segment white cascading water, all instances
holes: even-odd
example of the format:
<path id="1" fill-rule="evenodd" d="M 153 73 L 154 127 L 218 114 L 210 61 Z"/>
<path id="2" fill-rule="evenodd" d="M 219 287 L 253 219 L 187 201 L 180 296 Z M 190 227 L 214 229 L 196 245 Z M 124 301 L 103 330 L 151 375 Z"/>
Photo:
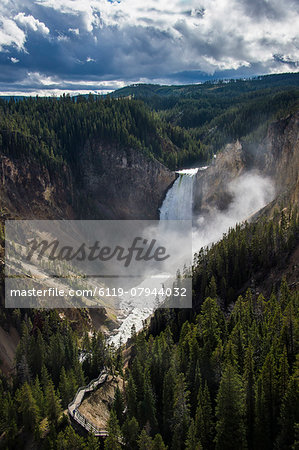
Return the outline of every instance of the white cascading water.
<path id="1" fill-rule="evenodd" d="M 191 220 L 192 218 L 193 185 L 196 173 L 200 169 L 196 168 L 194 169 L 189 169 L 178 171 L 179 177 L 175 181 L 171 189 L 167 193 L 163 203 L 160 209 L 160 220 Z"/>
<path id="2" fill-rule="evenodd" d="M 176 172 L 180 175 L 168 191 L 160 209 L 160 220 L 192 220 L 193 186 L 198 170 L 204 170 L 206 167 L 199 168 L 187 169 Z M 143 321 L 147 319 L 153 312 L 155 308 L 136 308 L 131 306 L 131 299 L 124 296 L 121 302 L 122 312 L 122 316 L 117 317 L 122 323 L 114 335 L 109 337 L 109 343 L 117 346 L 127 341 L 131 334 L 132 325 L 134 325 L 137 332 L 143 327 Z"/>
<path id="3" fill-rule="evenodd" d="M 193 223 L 192 241 L 196 250 L 208 245 L 219 240 L 223 234 L 237 223 L 247 219 L 249 215 L 265 206 L 274 198 L 275 190 L 272 181 L 268 178 L 255 173 L 246 173 L 229 183 L 228 190 L 232 194 L 233 200 L 226 211 L 220 211 L 216 208 L 212 209 L 209 217 L 199 216 Z M 208 167 L 203 167 L 199 168 L 182 170 L 177 172 L 179 176 L 168 191 L 160 209 L 160 220 L 188 220 L 192 219 L 193 188 L 196 173 L 200 170 L 204 170 Z M 133 308 L 130 299 L 124 299 L 123 306 L 124 314 L 120 317 L 121 325 L 114 336 L 110 337 L 109 341 L 114 344 L 118 345 L 120 339 L 124 342 L 130 337 L 132 324 L 135 324 L 137 331 L 142 328 L 142 321 L 151 315 L 155 308 Z M 163 224 L 167 226 L 167 222 Z"/>

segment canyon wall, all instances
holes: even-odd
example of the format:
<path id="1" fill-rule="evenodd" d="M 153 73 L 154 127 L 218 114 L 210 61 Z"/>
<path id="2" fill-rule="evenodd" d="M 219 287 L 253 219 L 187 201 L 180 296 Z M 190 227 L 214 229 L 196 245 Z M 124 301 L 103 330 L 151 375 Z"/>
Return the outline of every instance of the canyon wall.
<path id="1" fill-rule="evenodd" d="M 81 157 L 80 166 L 82 170 L 82 188 L 85 194 L 93 199 L 95 213 L 104 219 L 159 219 L 158 210 L 162 203 L 168 189 L 175 179 L 176 174 L 154 159 L 150 158 L 140 151 L 130 148 L 117 148 L 114 144 L 107 145 L 97 141 L 87 142 Z"/>
<path id="2" fill-rule="evenodd" d="M 249 172 L 255 172 L 270 178 L 273 182 L 276 194 L 274 204 L 284 199 L 295 203 L 299 203 L 299 112 L 270 124 L 265 137 L 261 142 L 251 143 L 237 141 L 226 146 L 224 150 L 218 154 L 206 171 L 198 171 L 194 188 L 194 214 L 204 214 L 215 208 L 222 211 L 228 208 L 232 200 L 229 184 L 243 174 Z"/>
<path id="3" fill-rule="evenodd" d="M 109 144 L 105 144 L 98 142 L 87 142 L 82 151 L 77 162 L 79 169 L 76 173 L 66 166 L 56 172 L 48 169 L 38 162 L 22 158 L 13 158 L 0 154 L 0 178 L 1 218 L 39 219 L 155 219 L 159 217 L 158 209 L 161 205 L 167 190 L 175 179 L 176 175 L 156 160 L 152 159 L 138 150 L 132 149 L 122 149 Z"/>

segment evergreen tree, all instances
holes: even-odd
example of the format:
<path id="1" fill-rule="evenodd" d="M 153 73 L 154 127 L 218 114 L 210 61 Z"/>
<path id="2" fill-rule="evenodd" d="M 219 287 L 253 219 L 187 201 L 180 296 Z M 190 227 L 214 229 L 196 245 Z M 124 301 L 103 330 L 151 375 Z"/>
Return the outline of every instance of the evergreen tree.
<path id="1" fill-rule="evenodd" d="M 94 435 L 93 433 L 89 433 L 87 440 L 86 449 L 87 450 L 100 450 L 100 443 L 99 438 Z"/>
<path id="2" fill-rule="evenodd" d="M 126 396 L 128 412 L 128 416 L 132 418 L 136 415 L 137 411 L 137 392 L 135 383 L 131 373 L 130 371 L 128 381 L 126 389 Z"/>
<path id="3" fill-rule="evenodd" d="M 125 407 L 124 405 L 123 396 L 120 390 L 118 385 L 117 385 L 114 397 L 113 406 L 113 408 L 116 414 L 118 422 L 119 422 L 120 426 L 122 426 L 124 419 L 124 411 Z"/>
<path id="4" fill-rule="evenodd" d="M 260 376 L 260 385 L 257 394 L 259 398 L 257 400 L 259 406 L 256 419 L 257 425 L 257 439 L 262 443 L 265 449 L 271 449 L 277 427 L 278 399 L 279 399 L 278 394 L 277 373 L 273 350 L 272 350 L 266 357 Z"/>
<path id="5" fill-rule="evenodd" d="M 71 426 L 69 426 L 64 430 L 66 431 L 62 431 L 58 434 L 57 439 L 56 446 L 57 444 L 57 450 L 83 450 L 86 448 L 84 442 L 83 438 L 80 437 L 74 430 Z"/>
<path id="6" fill-rule="evenodd" d="M 122 429 L 122 434 L 123 434 L 126 446 L 131 450 L 135 450 L 137 447 L 137 443 L 139 436 L 139 426 L 137 421 L 135 417 L 130 418 L 129 420 L 129 416 L 124 423 Z"/>
<path id="7" fill-rule="evenodd" d="M 198 395 L 198 404 L 196 412 L 195 420 L 195 424 L 196 436 L 202 445 L 204 449 L 209 449 L 213 447 L 214 424 L 213 421 L 213 414 L 211 402 L 210 395 L 207 383 L 205 383 L 204 389 L 200 389 Z"/>
<path id="8" fill-rule="evenodd" d="M 216 450 L 240 450 L 246 448 L 245 422 L 245 405 L 244 392 L 242 382 L 234 367 L 228 364 L 224 371 L 217 396 L 216 403 L 217 401 L 216 412 L 217 419 L 216 428 L 216 436 L 215 440 L 216 446 Z"/>
<path id="9" fill-rule="evenodd" d="M 255 414 L 255 373 L 254 369 L 253 348 L 250 343 L 245 354 L 244 371 L 243 378 L 244 382 L 245 394 L 246 416 L 247 434 L 248 447 L 251 448 L 253 447 L 253 442 Z"/>
<path id="10" fill-rule="evenodd" d="M 163 434 L 166 438 L 166 441 L 169 442 L 171 434 L 171 423 L 174 412 L 174 397 L 176 377 L 176 373 L 173 363 L 168 371 L 165 375 L 163 385 L 163 396 L 162 400 L 163 410 Z"/>
<path id="11" fill-rule="evenodd" d="M 156 434 L 153 440 L 152 446 L 152 450 L 167 450 L 167 448 L 164 443 L 163 440 L 162 436 L 160 434 Z"/>
<path id="12" fill-rule="evenodd" d="M 189 396 L 190 392 L 186 388 L 186 384 L 184 374 L 180 373 L 177 378 L 174 392 L 173 411 L 174 409 L 172 424 L 173 435 L 172 440 L 171 448 L 174 450 L 179 450 L 184 448 L 184 444 L 186 440 L 190 419 L 190 413 Z"/>
<path id="13" fill-rule="evenodd" d="M 54 426 L 57 426 L 61 411 L 60 401 L 55 391 L 52 381 L 49 381 L 47 385 L 45 390 L 46 408 L 46 413 L 49 420 Z"/>
<path id="14" fill-rule="evenodd" d="M 0 398 L 1 401 L 0 406 L 0 429 L 1 433 L 5 433 L 7 438 L 7 442 L 13 445 L 16 435 L 18 431 L 17 424 L 17 415 L 16 406 L 9 391 L 5 396 L 2 391 Z"/>
<path id="15" fill-rule="evenodd" d="M 32 387 L 32 393 L 35 400 L 40 411 L 41 415 L 44 414 L 45 405 L 45 401 L 44 396 L 39 380 L 38 376 L 36 376 L 35 382 L 33 386 Z"/>
<path id="16" fill-rule="evenodd" d="M 156 410 L 155 399 L 148 372 L 147 371 L 145 375 L 144 388 L 144 397 L 140 404 L 139 410 L 139 417 L 141 417 L 141 422 L 143 426 L 149 427 L 150 432 L 154 435 L 157 430 L 158 425 L 156 415 Z"/>
<path id="17" fill-rule="evenodd" d="M 24 425 L 26 430 L 34 431 L 38 431 L 38 426 L 40 419 L 40 411 L 36 402 L 32 394 L 31 386 L 26 382 L 22 387 L 16 394 L 16 398 L 19 405 L 18 411 L 22 414 L 22 422 Z"/>
<path id="18" fill-rule="evenodd" d="M 62 402 L 62 406 L 65 407 L 66 407 L 71 399 L 71 389 L 64 367 L 62 367 L 59 384 L 59 390 Z"/>
<path id="19" fill-rule="evenodd" d="M 281 427 L 280 432 L 278 439 L 278 445 L 280 449 L 286 449 L 291 448 L 291 445 L 295 442 L 296 434 L 295 436 L 296 426 L 299 422 L 299 375 L 298 368 L 296 372 L 291 378 L 288 383 L 287 389 L 283 398 L 282 403 L 279 422 Z"/>
<path id="20" fill-rule="evenodd" d="M 186 450 L 202 450 L 202 447 L 200 442 L 197 437 L 196 428 L 195 424 L 193 419 L 191 419 L 190 424 L 188 431 L 187 437 L 185 445 Z"/>
<path id="21" fill-rule="evenodd" d="M 138 449 L 141 450 L 152 450 L 153 443 L 152 439 L 147 433 L 145 429 L 143 429 L 140 436 L 138 440 Z"/>
<path id="22" fill-rule="evenodd" d="M 114 410 L 111 410 L 110 416 L 108 424 L 108 436 L 105 440 L 105 450 L 121 450 L 121 438 L 122 440 L 121 431 L 118 422 L 116 414 Z"/>

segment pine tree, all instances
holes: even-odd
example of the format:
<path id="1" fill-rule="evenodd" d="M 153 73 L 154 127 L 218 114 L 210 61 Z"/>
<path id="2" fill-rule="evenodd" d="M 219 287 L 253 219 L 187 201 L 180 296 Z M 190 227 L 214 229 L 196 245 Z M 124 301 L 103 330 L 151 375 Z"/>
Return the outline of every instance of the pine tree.
<path id="1" fill-rule="evenodd" d="M 156 434 L 153 440 L 152 446 L 152 450 L 167 450 L 167 448 L 164 443 L 163 440 L 162 436 L 160 434 Z"/>
<path id="2" fill-rule="evenodd" d="M 242 382 L 234 367 L 228 364 L 223 374 L 216 400 L 216 413 L 217 419 L 215 444 L 216 442 L 216 450 L 241 450 L 246 448 L 245 423 L 245 402 Z"/>
<path id="3" fill-rule="evenodd" d="M 291 300 L 284 311 L 283 326 L 281 333 L 281 339 L 284 345 L 286 346 L 289 362 L 293 363 L 295 361 L 296 355 L 298 351 L 299 345 L 298 346 L 299 338 L 298 340 L 299 334 L 299 326 L 298 321 L 295 316 L 294 306 Z"/>
<path id="4" fill-rule="evenodd" d="M 219 320 L 221 313 L 218 305 L 215 299 L 207 298 L 204 302 L 201 309 L 200 324 L 204 348 L 204 352 L 207 356 L 211 356 L 212 352 L 216 347 L 221 336 L 221 331 L 219 325 Z"/>
<path id="5" fill-rule="evenodd" d="M 216 299 L 217 297 L 217 288 L 216 281 L 214 276 L 212 276 L 209 286 L 209 291 L 208 296 L 212 298 L 212 299 Z"/>
<path id="6" fill-rule="evenodd" d="M 207 449 L 213 448 L 214 423 L 213 422 L 213 414 L 210 396 L 208 386 L 206 381 L 204 389 L 200 388 L 198 395 L 198 404 L 196 412 L 195 421 L 195 425 L 196 435 L 204 448 Z"/>
<path id="7" fill-rule="evenodd" d="M 65 407 L 66 407 L 71 399 L 71 391 L 70 386 L 64 367 L 62 367 L 60 377 L 59 386 L 59 390 L 62 401 L 62 406 Z"/>
<path id="8" fill-rule="evenodd" d="M 130 371 L 128 381 L 126 389 L 126 396 L 128 412 L 128 416 L 132 418 L 132 417 L 136 415 L 137 411 L 137 392 L 135 383 L 131 373 Z"/>
<path id="9" fill-rule="evenodd" d="M 28 358 L 31 371 L 33 375 L 40 375 L 41 371 L 41 369 L 45 361 L 46 354 L 45 351 L 45 344 L 40 330 L 38 328 L 37 332 L 37 336 L 36 340 L 32 335 L 30 342 L 28 352 Z"/>
<path id="10" fill-rule="evenodd" d="M 105 440 L 105 444 L 104 446 L 105 450 L 121 450 L 122 448 L 120 443 L 122 438 L 121 433 L 121 431 L 118 422 L 115 411 L 111 409 L 110 417 L 108 423 L 108 436 Z"/>
<path id="11" fill-rule="evenodd" d="M 100 443 L 99 438 L 94 435 L 93 433 L 89 433 L 88 435 L 86 447 L 85 446 L 86 450 L 100 450 Z"/>
<path id="12" fill-rule="evenodd" d="M 147 433 L 145 429 L 143 429 L 141 433 L 140 437 L 138 440 L 138 449 L 141 450 L 152 450 L 153 443 L 152 439 Z"/>
<path id="13" fill-rule="evenodd" d="M 192 403 L 193 409 L 193 411 L 196 406 L 196 397 L 198 390 L 193 390 L 194 386 L 194 382 L 196 377 L 196 371 L 199 370 L 198 362 L 200 358 L 200 350 L 198 342 L 196 337 L 194 334 L 190 337 L 189 342 L 189 359 L 188 363 L 187 374 L 188 386 L 190 387 L 190 391 L 194 393 L 194 399 Z"/>
<path id="14" fill-rule="evenodd" d="M 71 426 L 68 426 L 65 430 L 60 432 L 57 437 L 56 446 L 57 444 L 57 450 L 82 450 L 85 448 L 84 444 L 84 440 L 77 434 Z"/>
<path id="15" fill-rule="evenodd" d="M 140 404 L 139 411 L 139 417 L 141 417 L 141 422 L 143 426 L 149 426 L 150 431 L 153 435 L 156 433 L 158 426 L 156 415 L 156 410 L 155 399 L 152 387 L 150 380 L 149 374 L 147 371 L 145 375 L 144 388 L 144 397 Z"/>
<path id="16" fill-rule="evenodd" d="M 137 421 L 135 417 L 132 417 L 130 420 L 128 416 L 126 420 L 124 423 L 122 428 L 122 432 L 126 446 L 131 450 L 135 450 L 137 447 L 137 441 L 139 437 L 139 426 Z"/>
<path id="17" fill-rule="evenodd" d="M 32 393 L 39 409 L 41 414 L 42 415 L 43 415 L 45 407 L 45 401 L 43 391 L 42 391 L 38 376 L 36 376 L 35 382 L 33 386 L 32 387 Z"/>
<path id="18" fill-rule="evenodd" d="M 173 411 L 174 409 L 172 424 L 173 435 L 171 448 L 174 450 L 178 450 L 183 449 L 184 444 L 189 426 L 190 418 L 190 413 L 189 396 L 190 392 L 186 388 L 186 384 L 184 374 L 180 373 L 177 378 L 174 392 L 174 396 Z"/>
<path id="19" fill-rule="evenodd" d="M 171 433 L 171 423 L 174 412 L 174 405 L 173 407 L 174 400 L 174 396 L 176 377 L 176 373 L 173 363 L 170 368 L 164 377 L 163 386 L 162 406 L 163 410 L 162 418 L 163 422 L 163 435 L 166 439 L 166 443 L 170 441 Z"/>
<path id="20" fill-rule="evenodd" d="M 257 429 L 258 433 L 257 437 L 260 442 L 264 442 L 263 445 L 265 449 L 271 448 L 274 440 L 277 428 L 277 419 L 279 398 L 278 394 L 277 371 L 273 352 L 273 348 L 268 355 L 267 355 L 260 374 L 260 387 L 257 392 L 258 397 L 257 401 L 259 406 L 256 419 L 257 419 Z"/>
<path id="21" fill-rule="evenodd" d="M 77 386 L 84 386 L 85 384 L 85 377 L 84 372 L 82 366 L 78 361 L 75 365 L 74 370 L 76 381 Z"/>
<path id="22" fill-rule="evenodd" d="M 279 396 L 282 400 L 286 392 L 288 384 L 289 378 L 289 366 L 287 356 L 287 351 L 285 345 L 284 348 L 280 358 L 278 367 L 279 369 L 278 383 L 279 387 L 278 388 Z"/>
<path id="23" fill-rule="evenodd" d="M 280 433 L 278 439 L 278 444 L 280 449 L 287 449 L 291 447 L 295 440 L 295 425 L 299 423 L 299 373 L 298 368 L 295 373 L 290 379 L 288 383 L 287 389 L 283 398 L 282 403 L 279 422 L 280 424 Z"/>
<path id="24" fill-rule="evenodd" d="M 188 450 L 202 450 L 202 447 L 200 442 L 197 437 L 196 428 L 195 424 L 193 419 L 191 419 L 190 424 L 188 431 L 187 438 L 185 444 L 185 449 Z"/>
<path id="25" fill-rule="evenodd" d="M 113 406 L 113 408 L 116 414 L 120 426 L 122 426 L 124 419 L 124 410 L 125 408 L 124 403 L 123 396 L 120 390 L 118 385 L 117 385 L 114 397 Z"/>
<path id="26" fill-rule="evenodd" d="M 19 405 L 18 411 L 22 414 L 22 422 L 27 430 L 38 432 L 38 426 L 40 419 L 40 411 L 36 402 L 32 394 L 32 390 L 28 383 L 25 383 L 22 387 L 16 394 L 16 398 Z"/>
<path id="27" fill-rule="evenodd" d="M 228 365 L 229 364 L 237 369 L 239 369 L 238 363 L 237 360 L 237 351 L 235 345 L 234 346 L 231 336 L 225 347 L 224 354 L 224 360 L 226 365 Z"/>
<path id="28" fill-rule="evenodd" d="M 60 400 L 55 392 L 55 390 L 52 381 L 49 381 L 47 386 L 46 387 L 45 391 L 46 407 L 46 413 L 49 420 L 56 428 L 61 412 Z"/>
<path id="29" fill-rule="evenodd" d="M 253 348 L 250 343 L 245 353 L 244 370 L 243 378 L 244 382 L 245 394 L 246 416 L 247 434 L 248 447 L 252 449 L 253 443 L 254 428 L 255 414 L 255 376 L 253 354 Z"/>
<path id="30" fill-rule="evenodd" d="M 0 429 L 1 433 L 6 433 L 9 444 L 13 445 L 15 437 L 18 431 L 17 424 L 17 413 L 16 406 L 10 393 L 11 392 L 3 393 L 2 391 L 0 398 Z"/>

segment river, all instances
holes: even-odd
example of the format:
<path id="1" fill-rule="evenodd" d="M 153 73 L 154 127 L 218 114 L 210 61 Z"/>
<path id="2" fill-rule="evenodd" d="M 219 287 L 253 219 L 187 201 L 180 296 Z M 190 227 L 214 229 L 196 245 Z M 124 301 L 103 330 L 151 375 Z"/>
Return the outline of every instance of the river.
<path id="1" fill-rule="evenodd" d="M 200 170 L 204 170 L 208 167 L 202 167 L 200 168 L 187 169 L 177 171 L 178 176 L 172 186 L 168 191 L 160 209 L 160 220 L 181 220 L 192 219 L 193 187 L 196 173 Z M 113 335 L 109 337 L 108 342 L 117 346 L 121 343 L 125 343 L 131 335 L 132 326 L 134 325 L 137 332 L 143 327 L 144 321 L 154 312 L 154 307 L 144 308 L 131 306 L 135 303 L 128 295 L 120 300 L 121 308 L 121 312 L 118 317 L 121 324 L 120 326 Z M 157 280 L 157 288 L 161 287 L 161 281 Z"/>

